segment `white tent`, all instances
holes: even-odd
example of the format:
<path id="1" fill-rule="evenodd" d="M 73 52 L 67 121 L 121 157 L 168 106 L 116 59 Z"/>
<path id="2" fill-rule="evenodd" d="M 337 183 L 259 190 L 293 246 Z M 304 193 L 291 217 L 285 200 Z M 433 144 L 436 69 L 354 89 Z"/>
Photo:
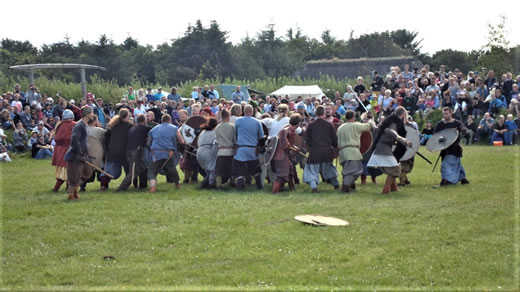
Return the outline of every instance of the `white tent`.
<path id="1" fill-rule="evenodd" d="M 285 97 L 287 94 L 291 100 L 293 100 L 300 96 L 304 98 L 309 97 L 315 97 L 319 99 L 325 95 L 318 85 L 302 86 L 291 86 L 287 85 L 272 93 L 272 95 L 280 96 Z"/>

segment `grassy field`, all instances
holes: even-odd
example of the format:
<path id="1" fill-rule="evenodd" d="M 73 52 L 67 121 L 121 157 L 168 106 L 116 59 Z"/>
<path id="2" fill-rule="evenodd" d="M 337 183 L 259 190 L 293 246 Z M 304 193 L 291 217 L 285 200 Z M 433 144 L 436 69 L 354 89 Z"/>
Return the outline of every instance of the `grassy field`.
<path id="1" fill-rule="evenodd" d="M 413 184 L 387 196 L 380 195 L 383 178 L 379 177 L 378 185 L 359 186 L 356 194 L 344 195 L 321 183 L 321 194 L 311 194 L 306 185 L 299 185 L 296 191 L 273 196 L 266 190 L 259 192 L 251 188 L 248 192 L 198 190 L 193 184 L 176 191 L 161 176 L 158 193 L 130 192 L 126 193 L 98 192 L 99 183 L 90 184 L 79 202 L 67 202 L 65 192 L 52 193 L 54 171 L 49 161 L 34 161 L 24 158 L 0 165 L 2 217 L 1 287 L 5 289 L 36 290 L 132 289 L 227 290 L 331 290 L 335 289 L 378 290 L 517 290 L 519 286 L 519 231 L 520 147 L 465 146 L 463 162 L 471 184 L 444 188 L 431 188 L 440 181 L 439 170 L 432 174 L 432 167 L 419 158 L 410 177 Z M 344 218 L 351 223 L 348 227 L 311 227 L 292 220 L 295 215 L 316 213 Z M 435 155 L 420 149 L 430 160 L 435 161 Z"/>

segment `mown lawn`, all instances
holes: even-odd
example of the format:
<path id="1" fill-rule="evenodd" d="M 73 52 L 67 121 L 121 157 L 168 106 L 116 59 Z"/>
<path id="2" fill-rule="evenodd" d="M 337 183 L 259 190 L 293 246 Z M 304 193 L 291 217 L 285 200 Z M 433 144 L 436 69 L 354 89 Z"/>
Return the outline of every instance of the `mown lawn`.
<path id="1" fill-rule="evenodd" d="M 90 184 L 79 202 L 67 202 L 64 190 L 57 194 L 50 191 L 54 184 L 54 171 L 49 161 L 35 161 L 24 158 L 0 165 L 2 217 L 1 287 L 5 289 L 37 290 L 132 289 L 160 289 L 199 290 L 203 289 L 240 290 L 248 289 L 309 290 L 319 289 L 392 290 L 416 289 L 439 290 L 517 290 L 519 286 L 519 247 L 520 147 L 465 146 L 463 162 L 471 185 L 432 189 L 440 180 L 439 168 L 432 174 L 432 167 L 417 157 L 415 168 L 410 177 L 413 184 L 387 196 L 380 195 L 383 179 L 379 177 L 378 185 L 359 186 L 356 194 L 344 195 L 321 183 L 321 194 L 311 194 L 306 185 L 299 185 L 296 192 L 272 195 L 267 189 L 258 193 L 252 186 L 247 192 L 223 191 L 200 191 L 193 185 L 183 185 L 182 191 L 174 191 L 161 176 L 158 194 L 98 192 L 99 183 Z M 295 215 L 316 213 L 344 218 L 351 223 L 348 227 L 311 227 L 292 220 Z M 435 161 L 436 155 L 421 150 L 430 160 Z M 110 183 L 113 190 L 118 183 Z"/>

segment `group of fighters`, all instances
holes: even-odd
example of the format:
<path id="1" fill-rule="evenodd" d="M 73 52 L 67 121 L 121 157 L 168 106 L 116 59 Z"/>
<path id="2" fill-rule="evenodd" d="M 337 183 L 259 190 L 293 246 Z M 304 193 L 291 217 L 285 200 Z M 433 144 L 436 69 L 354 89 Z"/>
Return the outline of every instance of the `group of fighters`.
<path id="1" fill-rule="evenodd" d="M 74 122 L 71 114 L 65 111 L 62 122 L 55 129 L 55 150 L 52 162 L 56 167 L 56 178 L 55 193 L 66 180 L 69 200 L 79 199 L 79 190 L 84 190 L 86 183 L 94 181 L 96 171 L 102 190 L 106 190 L 111 180 L 119 178 L 124 168 L 125 176 L 116 191 L 126 191 L 131 185 L 152 192 L 157 192 L 157 174 L 164 174 L 168 183 L 180 189 L 180 179 L 177 169 L 179 162 L 184 173 L 185 182 L 197 180 L 198 174 L 202 174 L 201 188 L 221 188 L 228 184 L 242 191 L 254 179 L 257 188 L 262 189 L 266 180 L 272 183 L 272 194 L 283 190 L 286 183 L 290 191 L 300 181 L 296 169 L 298 165 L 303 168 L 303 181 L 309 185 L 312 192 L 317 192 L 320 181 L 326 182 L 346 193 L 356 191 L 356 180 L 362 175 L 362 185 L 366 182 L 366 169 L 378 170 L 387 175 L 383 188 L 382 194 L 398 191 L 397 177 L 402 186 L 410 183 L 407 175 L 413 169 L 413 158 L 404 161 L 400 159 L 412 142 L 407 140 L 405 124 L 417 129 L 417 125 L 409 118 L 406 109 L 400 106 L 390 115 L 380 119 L 378 126 L 368 113 L 361 115 L 361 122 L 357 122 L 355 111 L 346 111 L 344 123 L 330 115 L 326 105 L 316 106 L 315 118 L 311 118 L 302 106 L 292 113 L 286 104 L 279 104 L 276 117 L 266 114 L 256 116 L 252 104 L 232 105 L 239 108 L 221 109 L 216 116 L 207 115 L 193 133 L 188 131 L 187 114 L 181 121 L 179 126 L 173 125 L 171 115 L 163 114 L 159 124 L 153 122 L 153 113 L 141 114 L 135 117 L 135 125 L 130 122 L 131 113 L 124 107 L 111 119 L 106 129 L 99 127 L 92 107 L 87 106 L 81 107 L 81 120 Z M 441 153 L 441 186 L 458 183 L 469 184 L 461 164 L 462 150 L 458 139 Z M 452 128 L 465 132 L 462 122 L 453 119 L 451 108 L 443 108 L 443 119 L 436 126 L 435 131 Z M 372 132 L 373 144 L 369 153 L 361 153 L 361 137 L 364 132 Z M 335 158 L 342 165 L 342 185 L 338 181 L 338 172 L 334 162 Z M 192 115 L 198 115 L 201 111 L 192 109 Z M 196 136 L 189 144 L 185 138 Z M 278 143 L 269 143 L 275 136 Z M 192 106 L 200 108 L 200 103 Z"/>

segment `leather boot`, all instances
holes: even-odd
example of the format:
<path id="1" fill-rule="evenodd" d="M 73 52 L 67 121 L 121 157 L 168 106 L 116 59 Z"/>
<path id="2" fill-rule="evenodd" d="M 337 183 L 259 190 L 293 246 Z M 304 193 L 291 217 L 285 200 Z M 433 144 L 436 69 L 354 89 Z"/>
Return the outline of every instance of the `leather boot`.
<path id="1" fill-rule="evenodd" d="M 391 176 L 387 176 L 383 189 L 382 194 L 388 194 L 390 191 L 391 190 L 391 186 L 393 178 Z"/>
<path id="2" fill-rule="evenodd" d="M 77 187 L 74 191 L 73 195 L 75 199 L 79 199 L 80 197 L 77 190 Z"/>
<path id="3" fill-rule="evenodd" d="M 107 188 L 108 190 L 109 178 L 106 176 L 101 176 L 100 179 L 100 191 L 102 191 L 102 192 L 106 190 Z"/>
<path id="4" fill-rule="evenodd" d="M 371 179 L 373 184 L 377 184 L 376 180 L 376 176 L 371 176 Z"/>
<path id="5" fill-rule="evenodd" d="M 364 185 L 366 184 L 366 178 L 368 178 L 364 175 L 361 175 L 361 184 Z"/>
<path id="6" fill-rule="evenodd" d="M 397 185 L 401 186 L 405 186 L 406 185 L 407 177 L 406 179 L 406 174 L 402 173 L 401 174 L 399 178 L 399 184 Z"/>
<path id="7" fill-rule="evenodd" d="M 188 184 L 191 176 L 191 170 L 184 170 L 184 178 L 183 183 L 187 184 L 187 182 Z"/>
<path id="8" fill-rule="evenodd" d="M 343 184 L 342 187 L 342 191 L 345 193 L 349 193 L 350 191 L 350 186 L 345 184 Z"/>
<path id="9" fill-rule="evenodd" d="M 64 181 L 60 179 L 56 179 L 56 183 L 53 189 L 53 192 L 58 192 L 59 189 L 64 182 Z"/>
<path id="10" fill-rule="evenodd" d="M 289 191 L 294 191 L 295 189 L 295 183 L 293 179 L 294 178 L 290 178 L 288 182 Z"/>
<path id="11" fill-rule="evenodd" d="M 355 190 L 356 192 L 356 186 L 354 181 L 350 186 L 350 190 L 354 192 Z"/>
<path id="12" fill-rule="evenodd" d="M 391 192 L 395 192 L 399 191 L 399 189 L 396 182 L 397 178 L 396 177 L 392 177 L 392 180 L 390 188 Z"/>
<path id="13" fill-rule="evenodd" d="M 272 194 L 279 193 L 282 186 L 278 181 L 275 181 L 272 186 Z"/>

